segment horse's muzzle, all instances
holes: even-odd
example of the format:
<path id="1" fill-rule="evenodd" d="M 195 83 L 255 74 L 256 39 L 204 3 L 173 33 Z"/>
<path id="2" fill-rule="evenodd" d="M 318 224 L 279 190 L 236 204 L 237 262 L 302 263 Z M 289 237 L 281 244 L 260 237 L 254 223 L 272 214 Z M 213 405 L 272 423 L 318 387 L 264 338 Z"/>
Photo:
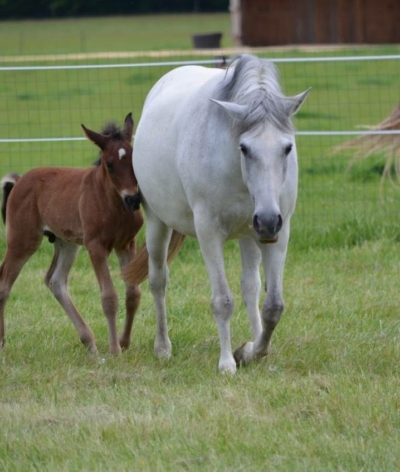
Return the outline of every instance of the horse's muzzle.
<path id="1" fill-rule="evenodd" d="M 266 217 L 262 215 L 254 214 L 253 219 L 253 226 L 258 236 L 260 243 L 265 244 L 270 243 L 274 243 L 278 241 L 278 234 L 282 227 L 283 222 L 280 214 L 275 215 Z"/>
<path id="2" fill-rule="evenodd" d="M 139 192 L 136 194 L 132 195 L 128 195 L 124 197 L 124 204 L 127 210 L 132 212 L 138 210 L 140 207 L 141 200 L 141 196 Z"/>

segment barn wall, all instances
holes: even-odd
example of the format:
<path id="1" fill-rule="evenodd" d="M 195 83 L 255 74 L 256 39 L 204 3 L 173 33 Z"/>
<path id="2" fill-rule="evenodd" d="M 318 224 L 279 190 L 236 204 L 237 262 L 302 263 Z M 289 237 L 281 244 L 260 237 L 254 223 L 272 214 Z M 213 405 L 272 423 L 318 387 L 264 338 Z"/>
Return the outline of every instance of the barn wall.
<path id="1" fill-rule="evenodd" d="M 369 43 L 373 44 L 388 43 L 400 43 L 400 0 L 241 0 L 241 37 L 243 45 L 256 46 L 291 44 L 353 43 Z"/>

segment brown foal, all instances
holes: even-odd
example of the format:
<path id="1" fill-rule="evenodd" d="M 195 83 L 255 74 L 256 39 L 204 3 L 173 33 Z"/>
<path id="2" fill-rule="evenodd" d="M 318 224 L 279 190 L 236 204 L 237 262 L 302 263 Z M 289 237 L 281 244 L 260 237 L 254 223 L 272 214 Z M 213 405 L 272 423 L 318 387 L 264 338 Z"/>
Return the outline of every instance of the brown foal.
<path id="1" fill-rule="evenodd" d="M 99 134 L 82 126 L 87 138 L 100 148 L 100 157 L 93 167 L 87 169 L 52 167 L 35 168 L 22 176 L 12 173 L 6 175 L 2 180 L 3 192 L 2 213 L 6 228 L 7 249 L 4 260 L 0 268 L 0 345 L 4 346 L 5 336 L 4 309 L 12 287 L 23 266 L 39 247 L 45 234 L 54 245 L 54 256 L 45 278 L 46 284 L 71 320 L 78 332 L 82 343 L 92 352 L 97 352 L 95 338 L 92 331 L 82 318 L 69 296 L 67 284 L 69 273 L 81 245 L 86 247 L 100 287 L 102 307 L 108 322 L 110 353 L 117 354 L 129 346 L 134 315 L 139 305 L 141 293 L 138 285 L 126 283 L 126 317 L 122 335 L 118 340 L 116 323 L 118 299 L 108 268 L 108 258 L 112 250 L 116 252 L 122 270 L 133 258 L 136 251 L 136 236 L 143 223 L 143 218 L 139 208 L 140 196 L 132 165 L 132 138 L 134 125 L 131 113 L 126 116 L 123 128 L 119 129 L 115 123 L 109 123 Z"/>

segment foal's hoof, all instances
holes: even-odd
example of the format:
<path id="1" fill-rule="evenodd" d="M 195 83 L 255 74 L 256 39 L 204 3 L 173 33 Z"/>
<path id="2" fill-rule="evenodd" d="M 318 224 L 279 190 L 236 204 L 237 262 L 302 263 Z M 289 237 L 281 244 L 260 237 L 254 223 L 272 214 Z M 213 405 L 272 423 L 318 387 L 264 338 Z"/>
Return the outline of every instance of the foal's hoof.
<path id="1" fill-rule="evenodd" d="M 122 352 L 122 350 L 119 344 L 117 345 L 119 346 L 111 347 L 110 346 L 110 350 L 109 350 L 112 355 L 120 355 Z"/>
<path id="2" fill-rule="evenodd" d="M 119 341 L 120 346 L 122 350 L 123 351 L 127 350 L 130 346 L 130 340 L 122 339 L 122 337 Z"/>
<path id="3" fill-rule="evenodd" d="M 237 349 L 234 353 L 234 358 L 236 362 L 237 367 L 240 367 L 242 365 L 246 365 L 252 361 L 253 359 L 253 343 L 251 342 L 247 342 Z"/>

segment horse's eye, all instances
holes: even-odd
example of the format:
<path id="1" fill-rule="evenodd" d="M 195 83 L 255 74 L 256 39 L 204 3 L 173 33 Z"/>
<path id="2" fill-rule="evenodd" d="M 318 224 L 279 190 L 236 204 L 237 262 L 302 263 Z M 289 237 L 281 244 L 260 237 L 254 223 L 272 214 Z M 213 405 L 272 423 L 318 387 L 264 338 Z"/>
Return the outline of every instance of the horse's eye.
<path id="1" fill-rule="evenodd" d="M 107 162 L 106 160 L 105 164 L 109 172 L 113 172 L 114 170 L 114 166 L 112 162 Z"/>
<path id="2" fill-rule="evenodd" d="M 239 147 L 240 151 L 242 152 L 244 156 L 247 156 L 248 154 L 249 149 L 248 148 L 245 144 L 240 144 Z"/>
<path id="3" fill-rule="evenodd" d="M 293 144 L 289 144 L 285 147 L 284 152 L 286 157 L 291 151 L 293 147 Z"/>

